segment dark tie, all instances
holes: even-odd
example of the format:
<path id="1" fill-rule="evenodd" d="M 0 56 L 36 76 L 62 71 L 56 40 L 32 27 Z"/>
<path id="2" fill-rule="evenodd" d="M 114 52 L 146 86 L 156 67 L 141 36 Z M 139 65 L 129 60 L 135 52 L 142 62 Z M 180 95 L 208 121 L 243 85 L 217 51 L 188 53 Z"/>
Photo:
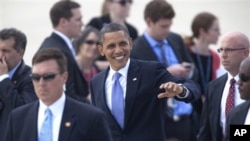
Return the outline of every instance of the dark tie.
<path id="1" fill-rule="evenodd" d="M 52 138 L 52 120 L 53 116 L 51 111 L 48 107 L 45 111 L 45 118 L 42 125 L 39 135 L 39 140 L 37 141 L 50 141 L 54 140 Z"/>
<path id="2" fill-rule="evenodd" d="M 164 45 L 163 43 L 159 43 L 158 45 L 160 49 L 161 55 L 162 60 L 161 60 L 163 65 L 166 67 L 168 66 L 168 62 L 167 61 L 165 52 Z"/>
<path id="3" fill-rule="evenodd" d="M 116 120 L 120 126 L 122 128 L 123 128 L 124 120 L 124 106 L 123 91 L 121 85 L 119 81 L 119 79 L 121 76 L 121 74 L 116 72 L 113 77 L 114 81 L 114 83 L 112 89 L 112 113 Z"/>
<path id="4" fill-rule="evenodd" d="M 234 108 L 235 104 L 235 99 L 234 101 L 235 93 L 235 82 L 236 82 L 234 78 L 233 77 L 230 81 L 230 86 L 228 95 L 226 101 L 226 108 L 225 113 L 227 118 L 228 113 Z"/>

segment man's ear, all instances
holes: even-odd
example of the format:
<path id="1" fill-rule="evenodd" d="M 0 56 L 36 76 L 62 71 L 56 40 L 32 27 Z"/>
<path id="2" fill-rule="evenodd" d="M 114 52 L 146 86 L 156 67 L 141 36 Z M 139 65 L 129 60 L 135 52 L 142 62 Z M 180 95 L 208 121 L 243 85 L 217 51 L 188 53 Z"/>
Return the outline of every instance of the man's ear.
<path id="1" fill-rule="evenodd" d="M 147 26 L 151 26 L 153 23 L 153 22 L 150 18 L 146 18 L 145 21 L 147 25 Z"/>
<path id="2" fill-rule="evenodd" d="M 103 49 L 103 45 L 101 44 L 99 45 L 98 46 L 98 50 L 101 56 L 104 56 Z"/>

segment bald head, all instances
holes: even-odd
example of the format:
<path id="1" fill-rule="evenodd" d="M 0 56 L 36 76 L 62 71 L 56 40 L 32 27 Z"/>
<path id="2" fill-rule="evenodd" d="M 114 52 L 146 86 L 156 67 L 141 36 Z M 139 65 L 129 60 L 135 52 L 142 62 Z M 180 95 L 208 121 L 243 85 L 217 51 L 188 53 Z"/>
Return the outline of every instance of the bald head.
<path id="1" fill-rule="evenodd" d="M 241 48 L 250 48 L 250 43 L 248 37 L 244 34 L 240 32 L 229 32 L 231 33 L 226 33 L 222 38 L 222 42 L 227 42 L 227 43 L 232 45 L 233 46 Z"/>
<path id="2" fill-rule="evenodd" d="M 249 51 L 250 45 L 248 37 L 244 34 L 239 32 L 231 32 L 224 35 L 221 41 L 221 47 L 219 50 L 221 51 L 220 54 L 222 64 L 227 71 L 233 76 L 235 76 L 238 74 L 239 70 L 240 64 L 242 61 L 243 60 L 249 56 Z"/>

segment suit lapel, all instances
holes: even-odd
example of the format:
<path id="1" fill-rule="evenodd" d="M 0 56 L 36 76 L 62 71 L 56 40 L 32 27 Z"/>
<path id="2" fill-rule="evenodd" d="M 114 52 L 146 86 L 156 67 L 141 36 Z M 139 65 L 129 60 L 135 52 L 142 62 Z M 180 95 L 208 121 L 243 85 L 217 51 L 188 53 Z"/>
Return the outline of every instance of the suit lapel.
<path id="1" fill-rule="evenodd" d="M 216 127 L 212 127 L 212 129 L 215 129 L 215 133 L 218 138 L 219 138 L 223 135 L 221 134 L 222 129 L 220 125 L 220 123 L 221 103 L 223 92 L 225 85 L 225 84 L 227 80 L 227 74 L 224 75 L 220 78 L 219 79 L 215 85 L 213 85 L 213 89 L 210 95 L 211 96 L 212 96 L 213 110 L 215 110 L 213 117 L 214 116 L 216 120 L 211 121 L 214 122 L 212 125 L 216 125 Z"/>
<path id="2" fill-rule="evenodd" d="M 70 135 L 75 125 L 75 117 L 74 119 L 75 115 L 74 110 L 71 109 L 73 108 L 69 105 L 73 105 L 70 103 L 72 103 L 70 99 L 66 96 L 65 106 L 64 109 L 62 117 L 60 129 L 59 136 L 59 140 L 62 141 L 66 141 L 70 140 Z"/>
<path id="3" fill-rule="evenodd" d="M 127 83 L 126 97 L 125 102 L 125 120 L 124 127 L 125 129 L 127 124 L 132 111 L 135 100 L 138 87 L 140 80 L 139 68 L 136 63 L 136 61 L 131 59 L 130 65 L 128 70 Z"/>

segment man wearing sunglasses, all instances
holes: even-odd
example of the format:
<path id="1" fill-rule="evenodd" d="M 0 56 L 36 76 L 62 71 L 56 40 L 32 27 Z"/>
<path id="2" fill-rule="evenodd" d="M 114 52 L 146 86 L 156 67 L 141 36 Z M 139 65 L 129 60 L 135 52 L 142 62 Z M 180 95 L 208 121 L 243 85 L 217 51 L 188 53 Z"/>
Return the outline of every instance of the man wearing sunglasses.
<path id="1" fill-rule="evenodd" d="M 230 141 L 230 125 L 250 125 L 250 115 L 249 111 L 250 107 L 250 69 L 250 56 L 242 61 L 239 70 L 239 79 L 237 83 L 238 84 L 238 88 L 240 95 L 241 99 L 247 100 L 245 102 L 237 106 L 229 113 L 226 123 L 226 140 L 224 141 Z"/>
<path id="2" fill-rule="evenodd" d="M 199 136 L 199 141 L 222 141 L 225 137 L 225 128 L 226 120 L 230 111 L 236 106 L 245 101 L 241 98 L 235 82 L 245 80 L 241 73 L 239 76 L 239 71 L 240 65 L 243 60 L 249 56 L 249 51 L 250 45 L 248 37 L 244 34 L 239 32 L 231 32 L 224 35 L 221 41 L 220 46 L 221 46 L 218 50 L 220 54 L 221 60 L 223 66 L 228 72 L 215 80 L 211 81 L 208 85 L 205 94 L 205 101 L 201 117 L 201 124 Z M 250 74 L 247 73 L 243 75 Z"/>
<path id="3" fill-rule="evenodd" d="M 7 124 L 7 120 L 11 111 L 15 108 L 30 102 L 36 100 L 37 98 L 35 94 L 31 79 L 30 79 L 29 75 L 31 71 L 31 68 L 25 64 L 23 60 L 23 56 L 25 51 L 26 45 L 27 40 L 25 34 L 18 30 L 14 28 L 5 28 L 0 31 L 0 140 L 3 141 L 3 136 L 6 130 Z"/>
<path id="4" fill-rule="evenodd" d="M 63 88 L 68 78 L 67 65 L 66 57 L 57 49 L 40 49 L 34 56 L 32 60 L 32 70 L 31 79 L 32 79 L 36 94 L 39 100 L 26 105 L 14 110 L 10 115 L 7 128 L 7 132 L 4 141 L 75 141 L 112 141 L 105 114 L 100 110 L 89 104 L 86 104 L 75 100 L 65 95 Z"/>
<path id="5" fill-rule="evenodd" d="M 79 37 L 81 33 L 81 29 L 83 25 L 82 19 L 82 15 L 80 9 L 80 4 L 77 3 L 73 1 L 60 1 L 56 3 L 55 3 L 51 9 L 50 12 L 50 16 L 51 20 L 54 30 L 51 36 L 47 37 L 42 44 L 40 48 L 56 48 L 60 50 L 66 56 L 69 63 L 68 66 L 69 77 L 66 84 L 66 94 L 80 101 L 85 102 L 90 102 L 86 100 L 86 99 L 89 93 L 87 81 L 85 79 L 82 75 L 80 70 L 75 60 L 75 53 L 71 40 L 76 37 Z"/>

